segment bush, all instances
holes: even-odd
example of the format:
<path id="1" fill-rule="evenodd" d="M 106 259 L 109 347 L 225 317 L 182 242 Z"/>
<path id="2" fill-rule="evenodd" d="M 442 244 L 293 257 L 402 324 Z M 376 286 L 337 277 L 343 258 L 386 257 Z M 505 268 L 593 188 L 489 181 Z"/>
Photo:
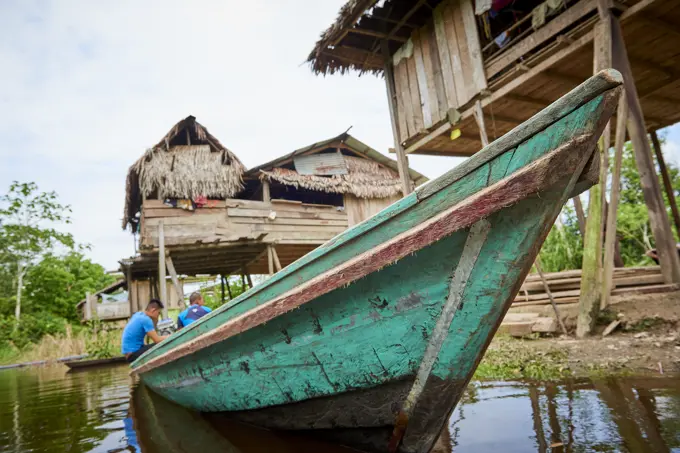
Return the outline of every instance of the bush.
<path id="1" fill-rule="evenodd" d="M 0 318 L 0 346 L 7 346 L 11 343 L 18 348 L 23 348 L 32 343 L 37 343 L 44 335 L 60 335 L 66 332 L 67 321 L 55 315 L 43 311 L 42 313 L 26 314 L 21 317 L 18 326 L 14 317 L 4 317 Z"/>

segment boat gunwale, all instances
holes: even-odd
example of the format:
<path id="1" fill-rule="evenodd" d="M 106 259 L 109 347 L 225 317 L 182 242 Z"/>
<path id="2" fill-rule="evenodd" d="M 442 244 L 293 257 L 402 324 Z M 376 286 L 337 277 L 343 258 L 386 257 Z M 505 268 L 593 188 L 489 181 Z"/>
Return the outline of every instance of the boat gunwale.
<path id="1" fill-rule="evenodd" d="M 176 333 L 172 339 L 175 344 L 160 355 L 150 359 L 153 360 L 185 344 L 182 340 L 191 330 L 196 328 L 209 319 L 226 312 L 303 268 L 315 262 L 324 256 L 364 234 L 384 224 L 394 217 L 405 212 L 420 202 L 462 179 L 477 169 L 503 153 L 508 151 L 580 108 L 605 92 L 622 84 L 622 75 L 614 69 L 605 69 L 592 76 L 525 122 L 516 127 L 481 150 L 473 156 L 436 179 L 431 180 L 419 187 L 412 193 L 394 203 L 375 215 L 341 233 L 277 273 L 267 280 L 246 291 L 233 300 Z M 146 364 L 147 357 L 156 352 L 159 348 L 154 346 L 132 364 L 133 372 Z M 258 305 L 262 305 L 288 292 L 284 290 L 279 296 L 275 296 Z M 246 314 L 249 310 L 233 319 Z"/>

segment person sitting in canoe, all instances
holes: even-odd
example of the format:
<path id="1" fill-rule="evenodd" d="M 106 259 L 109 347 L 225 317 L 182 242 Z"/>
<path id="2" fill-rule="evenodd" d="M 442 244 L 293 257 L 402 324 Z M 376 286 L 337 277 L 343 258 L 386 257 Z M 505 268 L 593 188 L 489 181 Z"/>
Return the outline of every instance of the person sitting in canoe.
<path id="1" fill-rule="evenodd" d="M 122 353 L 130 364 L 155 344 L 165 340 L 168 336 L 163 336 L 158 334 L 155 329 L 155 325 L 158 320 L 159 314 L 164 307 L 162 302 L 157 299 L 152 299 L 148 304 L 145 310 L 136 313 L 132 316 L 124 329 L 122 336 Z M 153 341 L 153 344 L 144 345 L 144 341 L 147 336 Z"/>
<path id="2" fill-rule="evenodd" d="M 205 303 L 200 293 L 195 292 L 190 295 L 190 306 L 179 314 L 177 324 L 178 330 L 189 325 L 212 311 L 209 307 L 204 306 Z"/>

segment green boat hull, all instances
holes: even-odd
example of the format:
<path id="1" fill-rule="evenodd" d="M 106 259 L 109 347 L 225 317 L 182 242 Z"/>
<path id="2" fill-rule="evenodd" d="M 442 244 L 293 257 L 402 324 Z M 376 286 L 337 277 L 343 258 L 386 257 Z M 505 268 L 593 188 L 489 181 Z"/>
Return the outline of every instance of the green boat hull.
<path id="1" fill-rule="evenodd" d="M 431 448 L 468 382 L 566 200 L 593 184 L 597 169 L 596 142 L 616 106 L 621 78 L 614 70 L 593 77 L 540 114 L 492 144 L 459 167 L 424 186 L 363 223 L 343 233 L 258 286 L 144 354 L 133 366 L 147 385 L 161 395 L 185 407 L 207 412 L 226 412 L 244 421 L 271 428 L 319 431 L 348 445 L 375 451 L 425 452 Z"/>

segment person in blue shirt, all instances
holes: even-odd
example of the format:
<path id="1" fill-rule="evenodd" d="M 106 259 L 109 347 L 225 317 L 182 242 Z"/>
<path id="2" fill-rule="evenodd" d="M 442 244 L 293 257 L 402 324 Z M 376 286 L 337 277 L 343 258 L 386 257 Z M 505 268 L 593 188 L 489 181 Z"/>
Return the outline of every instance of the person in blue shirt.
<path id="1" fill-rule="evenodd" d="M 193 292 L 190 297 L 190 306 L 179 314 L 177 323 L 178 329 L 184 328 L 212 311 L 210 308 L 204 306 L 204 301 L 201 294 L 197 292 Z"/>
<path id="2" fill-rule="evenodd" d="M 145 311 L 135 313 L 128 322 L 122 334 L 122 345 L 121 350 L 127 361 L 131 363 L 149 349 L 156 343 L 163 341 L 168 336 L 162 336 L 157 333 L 155 329 L 155 325 L 163 308 L 162 302 L 157 299 L 152 299 L 147 306 Z M 152 340 L 154 344 L 145 345 L 144 341 L 147 336 Z"/>

